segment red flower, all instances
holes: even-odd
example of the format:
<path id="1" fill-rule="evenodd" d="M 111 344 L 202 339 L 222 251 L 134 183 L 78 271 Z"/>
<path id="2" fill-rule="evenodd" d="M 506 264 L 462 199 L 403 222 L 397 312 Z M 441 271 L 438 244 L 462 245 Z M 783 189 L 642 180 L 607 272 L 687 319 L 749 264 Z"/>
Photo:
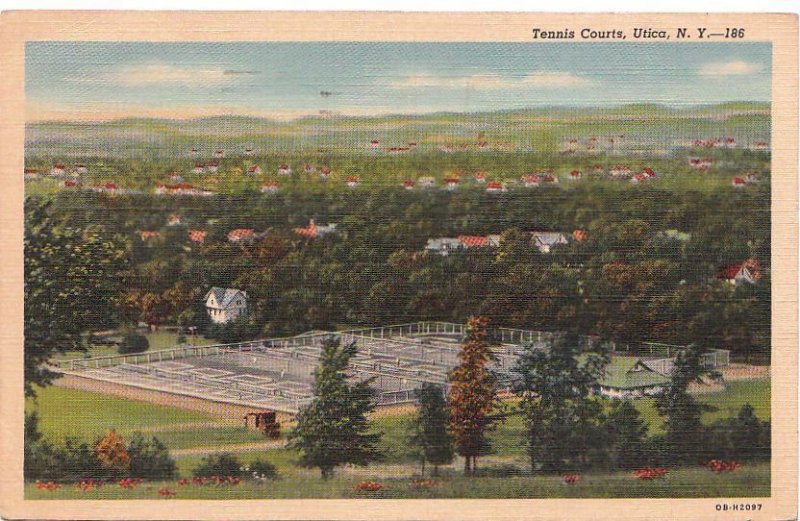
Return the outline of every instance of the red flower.
<path id="1" fill-rule="evenodd" d="M 669 471 L 665 468 L 656 468 L 649 467 L 634 471 L 634 476 L 639 479 L 650 480 L 656 479 L 665 476 Z"/>
<path id="2" fill-rule="evenodd" d="M 729 461 L 718 460 L 714 459 L 709 461 L 705 465 L 710 471 L 718 473 L 729 472 L 733 472 L 742 466 L 741 464 L 733 460 Z"/>
<path id="3" fill-rule="evenodd" d="M 163 487 L 158 490 L 158 494 L 165 497 L 170 497 L 176 495 L 176 492 L 168 487 L 164 486 L 166 487 Z"/>
<path id="4" fill-rule="evenodd" d="M 375 492 L 381 490 L 384 486 L 383 484 L 378 482 L 365 481 L 360 483 L 356 484 L 355 489 L 359 491 Z"/>
<path id="5" fill-rule="evenodd" d="M 573 485 L 580 481 L 581 480 L 581 476 L 576 474 L 568 474 L 563 476 L 563 483 L 569 485 Z"/>
<path id="6" fill-rule="evenodd" d="M 441 486 L 440 482 L 429 480 L 415 480 L 410 483 L 409 486 L 414 489 L 432 488 Z"/>

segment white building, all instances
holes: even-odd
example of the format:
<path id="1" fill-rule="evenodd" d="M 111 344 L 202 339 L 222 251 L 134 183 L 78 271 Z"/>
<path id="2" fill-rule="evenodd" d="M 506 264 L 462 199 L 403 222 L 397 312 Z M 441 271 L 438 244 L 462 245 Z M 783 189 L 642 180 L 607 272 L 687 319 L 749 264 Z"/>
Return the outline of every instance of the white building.
<path id="1" fill-rule="evenodd" d="M 205 299 L 205 305 L 210 318 L 214 323 L 227 323 L 243 315 L 247 315 L 247 306 L 248 296 L 246 292 L 237 289 L 213 287 L 207 292 Z"/>
<path id="2" fill-rule="evenodd" d="M 550 253 L 554 246 L 568 244 L 568 239 L 564 233 L 556 231 L 539 231 L 531 231 L 531 238 L 535 247 L 542 253 Z"/>

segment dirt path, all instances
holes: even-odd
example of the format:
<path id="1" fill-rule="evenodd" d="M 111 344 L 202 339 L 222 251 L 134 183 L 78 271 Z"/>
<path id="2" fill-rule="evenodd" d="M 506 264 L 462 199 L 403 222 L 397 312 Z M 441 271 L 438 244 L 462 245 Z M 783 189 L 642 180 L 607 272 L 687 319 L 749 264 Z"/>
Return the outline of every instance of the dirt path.
<path id="1" fill-rule="evenodd" d="M 284 448 L 287 442 L 284 440 L 278 440 L 274 441 L 267 441 L 242 444 L 224 445 L 220 445 L 212 447 L 195 447 L 191 448 L 170 450 L 170 454 L 173 456 L 207 455 L 217 453 L 231 453 L 250 452 Z"/>

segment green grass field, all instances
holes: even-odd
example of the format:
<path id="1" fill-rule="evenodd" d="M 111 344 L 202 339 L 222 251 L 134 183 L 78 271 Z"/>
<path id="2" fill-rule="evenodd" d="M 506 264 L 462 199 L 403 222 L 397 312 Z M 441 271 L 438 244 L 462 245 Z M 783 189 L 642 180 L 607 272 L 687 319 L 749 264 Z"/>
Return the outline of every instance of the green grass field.
<path id="1" fill-rule="evenodd" d="M 436 479 L 440 486 L 426 489 L 415 489 L 410 486 L 411 479 L 379 479 L 385 488 L 377 492 L 361 492 L 354 489 L 359 481 L 374 479 L 367 475 L 353 476 L 340 474 L 326 482 L 312 474 L 301 476 L 285 476 L 277 480 L 261 483 L 246 480 L 238 485 L 195 485 L 179 486 L 175 481 L 146 483 L 133 490 L 125 490 L 114 483 L 86 493 L 68 484 L 53 492 L 38 490 L 32 483 L 25 486 L 26 499 L 159 499 L 158 489 L 169 487 L 178 499 L 335 498 L 390 498 L 394 499 L 433 498 L 634 498 L 683 497 L 767 497 L 770 493 L 770 466 L 765 463 L 744 466 L 735 472 L 717 475 L 702 467 L 689 467 L 670 470 L 664 478 L 650 481 L 637 479 L 629 472 L 585 474 L 579 483 L 570 486 L 563 484 L 560 476 L 470 477 L 445 475 Z"/>
<path id="2" fill-rule="evenodd" d="M 373 497 L 400 498 L 425 498 L 486 497 L 509 498 L 564 497 L 662 497 L 761 496 L 769 494 L 769 464 L 748 465 L 733 474 L 716 475 L 701 467 L 682 468 L 671 471 L 667 478 L 650 482 L 635 479 L 628 473 L 589 473 L 575 486 L 565 486 L 557 476 L 518 476 L 464 478 L 459 475 L 460 461 L 444 468 L 440 487 L 428 490 L 416 490 L 409 487 L 410 477 L 419 471 L 405 442 L 411 416 L 380 416 L 374 420 L 375 429 L 383 432 L 381 447 L 385 453 L 384 462 L 357 471 L 345 470 L 328 482 L 322 481 L 314 470 L 302 469 L 296 465 L 297 453 L 284 448 L 277 448 L 240 452 L 235 455 L 245 464 L 257 459 L 265 459 L 277 467 L 281 479 L 263 484 L 246 481 L 237 486 L 177 486 L 175 482 L 146 484 L 132 491 L 124 490 L 115 485 L 85 493 L 69 485 L 52 492 L 38 490 L 32 484 L 26 487 L 26 497 L 33 499 L 139 499 L 158 497 L 158 489 L 167 485 L 177 491 L 179 498 L 191 499 L 298 498 L 302 497 L 335 498 Z M 27 400 L 28 410 L 37 410 L 41 417 L 41 429 L 49 440 L 59 440 L 70 434 L 90 442 L 113 426 L 124 436 L 138 430 L 145 430 L 159 438 L 172 450 L 223 447 L 229 450 L 239 444 L 263 441 L 263 436 L 255 431 L 223 424 L 221 419 L 194 412 L 59 387 L 40 389 L 37 401 Z M 752 403 L 761 419 L 769 418 L 769 380 L 731 382 L 725 391 L 701 396 L 701 400 L 718 407 L 718 411 L 706 413 L 705 422 L 735 414 L 743 403 Z M 523 421 L 517 416 L 511 416 L 491 434 L 493 450 L 484 460 L 483 468 L 526 468 Z M 204 456 L 196 454 L 176 455 L 179 476 L 188 478 Z M 650 424 L 651 432 L 659 432 L 661 419 L 656 415 L 652 400 L 637 400 L 636 404 Z M 387 488 L 377 493 L 355 492 L 354 485 L 364 479 L 384 482 Z M 180 424 L 206 423 L 195 427 Z"/>
<path id="3" fill-rule="evenodd" d="M 78 358 L 86 358 L 106 356 L 113 356 L 119 354 L 116 346 L 110 345 L 91 345 L 84 351 L 70 351 L 58 353 L 52 358 L 56 361 L 60 361 Z M 179 334 L 175 332 L 149 332 L 145 334 L 149 342 L 149 351 L 163 350 L 177 347 Z M 215 344 L 214 340 L 199 336 L 193 339 L 190 335 L 186 335 L 189 342 L 194 341 L 196 345 L 201 346 Z"/>

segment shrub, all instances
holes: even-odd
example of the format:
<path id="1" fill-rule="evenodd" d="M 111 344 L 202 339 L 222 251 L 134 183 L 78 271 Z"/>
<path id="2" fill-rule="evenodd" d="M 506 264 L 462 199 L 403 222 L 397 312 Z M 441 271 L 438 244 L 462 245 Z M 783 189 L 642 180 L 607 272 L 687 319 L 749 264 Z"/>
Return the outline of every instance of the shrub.
<path id="1" fill-rule="evenodd" d="M 252 478 L 260 481 L 269 480 L 273 480 L 278 478 L 278 473 L 276 467 L 272 464 L 265 460 L 257 459 L 250 464 L 249 466 L 245 467 L 245 472 Z"/>
<path id="2" fill-rule="evenodd" d="M 132 435 L 128 448 L 128 454 L 130 458 L 130 477 L 151 480 L 166 480 L 175 478 L 177 473 L 176 461 L 171 457 L 166 446 L 155 437 L 146 440 L 142 434 L 137 432 Z"/>
<path id="3" fill-rule="evenodd" d="M 235 476 L 240 476 L 245 472 L 241 463 L 233 454 L 226 453 L 214 454 L 204 457 L 201 462 L 192 472 L 193 476 L 198 477 L 207 477 L 216 476 L 220 477 Z"/>
<path id="4" fill-rule="evenodd" d="M 358 491 L 375 492 L 379 491 L 384 488 L 383 484 L 379 482 L 364 481 L 359 483 L 355 485 L 355 489 Z"/>
<path id="5" fill-rule="evenodd" d="M 118 349 L 119 354 L 132 354 L 146 352 L 149 348 L 149 342 L 146 336 L 135 332 L 130 332 L 125 334 L 121 343 Z"/>
<path id="6" fill-rule="evenodd" d="M 101 465 L 106 471 L 105 475 L 121 477 L 127 475 L 130 467 L 130 457 L 127 450 L 127 446 L 124 439 L 112 429 L 95 444 L 95 455 Z"/>

